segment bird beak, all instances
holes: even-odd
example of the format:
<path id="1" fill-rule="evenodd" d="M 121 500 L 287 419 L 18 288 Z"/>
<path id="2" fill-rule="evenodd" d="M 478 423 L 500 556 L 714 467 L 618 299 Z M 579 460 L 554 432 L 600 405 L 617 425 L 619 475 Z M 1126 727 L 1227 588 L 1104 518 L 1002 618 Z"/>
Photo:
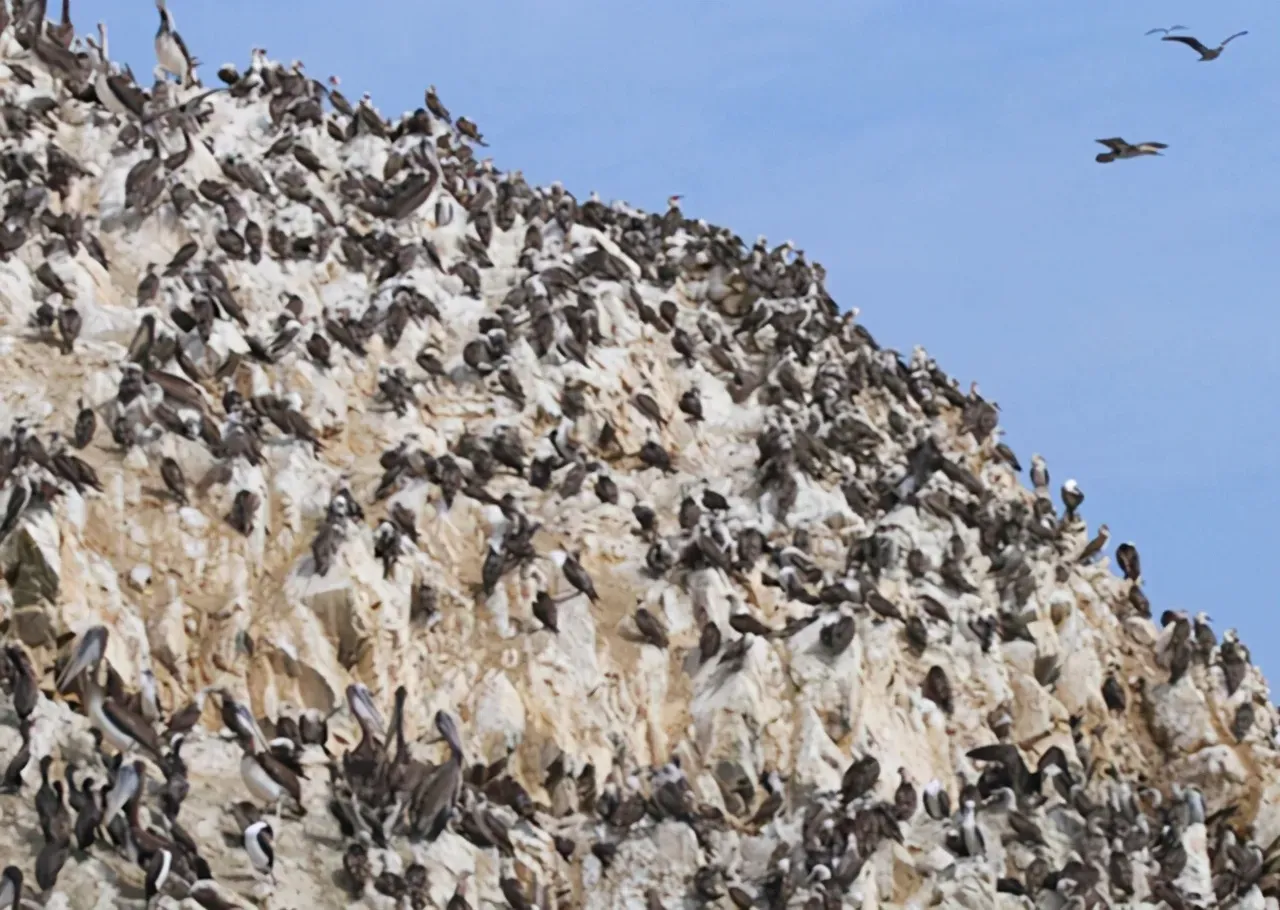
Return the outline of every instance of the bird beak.
<path id="1" fill-rule="evenodd" d="M 106 629 L 100 626 L 87 631 L 81 639 L 72 658 L 56 681 L 56 688 L 59 694 L 66 694 L 71 684 L 86 670 L 97 665 L 101 661 L 105 651 Z"/>

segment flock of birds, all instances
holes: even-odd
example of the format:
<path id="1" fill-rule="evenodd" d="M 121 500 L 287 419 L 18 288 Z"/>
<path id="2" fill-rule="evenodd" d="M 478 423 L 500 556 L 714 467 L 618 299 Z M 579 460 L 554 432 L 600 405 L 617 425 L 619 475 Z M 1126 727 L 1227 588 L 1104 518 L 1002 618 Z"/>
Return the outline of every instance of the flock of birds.
<path id="1" fill-rule="evenodd" d="M 1145 36 L 1161 35 L 1163 41 L 1170 41 L 1184 44 L 1199 53 L 1199 62 L 1210 62 L 1220 57 L 1228 43 L 1237 38 L 1248 34 L 1247 30 L 1232 34 L 1214 47 L 1208 47 L 1194 37 L 1186 35 L 1176 35 L 1172 32 L 1187 30 L 1185 25 L 1175 25 L 1167 28 L 1159 27 L 1148 30 Z M 1097 154 L 1096 159 L 1099 163 L 1108 163 L 1121 159 L 1126 159 L 1150 155 L 1160 155 L 1168 146 L 1164 143 L 1152 141 L 1131 144 L 1119 137 L 1096 140 L 1107 147 L 1109 151 Z"/>
<path id="2" fill-rule="evenodd" d="M 421 108 L 390 123 L 373 108 L 255 51 L 248 70 L 221 67 L 222 88 L 207 90 L 163 0 L 158 0 L 157 82 L 147 90 L 110 61 L 104 25 L 95 40 L 77 38 L 65 0 L 60 23 L 47 22 L 43 0 L 1 6 L 0 169 L 6 182 L 0 260 L 33 259 L 33 339 L 74 355 L 83 323 L 69 271 L 80 251 L 109 271 L 100 215 L 63 206 L 91 170 L 51 139 L 54 116 L 73 105 L 117 132 L 112 157 L 135 157 L 124 184 L 125 226 L 172 213 L 192 235 L 170 260 L 151 264 L 137 283 L 138 325 L 110 401 L 82 403 L 65 436 L 19 421 L 0 441 L 0 488 L 9 492 L 0 539 L 71 492 L 91 498 L 104 486 L 85 457 L 105 422 L 117 456 L 136 448 L 155 455 L 167 436 L 207 449 L 217 466 L 191 486 L 177 457 L 157 458 L 166 490 L 185 505 L 269 462 L 267 444 L 323 454 L 325 441 L 292 392 L 244 397 L 234 380 L 245 371 L 297 359 L 322 372 L 365 363 L 376 335 L 386 352 L 442 316 L 419 276 L 477 302 L 492 296 L 497 236 L 520 237 L 514 281 L 461 348 L 458 364 L 432 341 L 413 356 L 416 371 L 381 364 L 372 406 L 394 416 L 425 407 L 418 390 L 477 380 L 518 417 L 533 410 L 514 352 L 528 348 L 546 373 L 565 377 L 545 440 L 525 439 L 515 419 L 429 454 L 409 435 L 381 454 L 382 477 L 363 503 L 347 484 L 336 487 L 310 546 L 310 573 L 327 575 L 347 538 L 368 532 L 389 576 L 418 543 L 421 519 L 395 494 L 428 485 L 446 511 L 461 494 L 502 514 L 480 570 L 479 597 L 490 595 L 508 574 L 548 560 L 560 573 L 531 602 L 536 634 L 558 634 L 558 606 L 568 598 L 602 599 L 576 552 L 540 552 L 529 502 L 592 496 L 605 505 L 629 504 L 650 578 L 680 585 L 707 571 L 733 585 L 768 584 L 793 608 L 782 625 L 740 607 L 724 625 L 702 616 L 694 661 L 721 681 L 741 672 L 753 648 L 782 647 L 816 625 L 823 658 L 835 662 L 859 635 L 893 631 L 923 700 L 950 717 L 958 699 L 937 649 L 964 640 L 995 660 L 997 643 L 1033 642 L 1039 566 L 1063 582 L 1104 553 L 1110 531 L 1087 535 L 1078 483 L 1063 483 L 1059 515 L 1043 458 L 1031 458 L 1032 496 L 998 494 L 989 475 L 1023 468 L 999 436 L 997 407 L 972 386 L 967 394 L 919 348 L 907 360 L 882 347 L 826 294 L 823 269 L 788 243 L 772 248 L 683 215 L 674 196 L 661 216 L 536 188 L 474 156 L 483 139 L 474 122 L 450 116 L 432 86 Z M 119 856 L 143 873 L 142 905 L 168 894 L 214 908 L 242 906 L 181 820 L 191 783 L 183 744 L 207 735 L 201 722 L 212 695 L 225 733 L 239 745 L 246 798 L 227 808 L 232 839 L 268 893 L 276 877 L 275 837 L 307 811 L 306 777 L 318 763 L 329 773 L 324 804 L 342 841 L 341 876 L 353 899 L 378 894 L 395 906 L 432 907 L 427 866 L 390 857 L 452 831 L 501 860 L 498 890 L 512 910 L 575 905 L 569 875 L 532 875 L 517 855 L 515 832 L 541 831 L 566 865 L 594 856 L 607 873 L 630 839 L 663 822 L 689 826 L 707 859 L 688 884 L 690 902 L 750 908 L 839 908 L 868 863 L 893 842 L 941 843 L 961 869 L 991 870 L 994 890 L 1030 905 L 1082 910 L 1143 897 L 1172 910 L 1229 905 L 1254 895 L 1280 897 L 1280 845 L 1255 843 L 1235 804 L 1209 812 L 1198 788 L 1134 777 L 1097 755 L 1099 731 L 1073 716 L 1071 749 L 1049 747 L 1030 768 L 1012 737 L 1011 705 L 988 717 L 990 743 L 971 749 L 959 780 L 914 783 L 904 770 L 886 801 L 879 758 L 867 751 L 850 761 L 837 792 L 803 793 L 773 767 L 751 776 L 729 762 L 715 766 L 718 801 L 696 791 L 680 758 L 645 768 L 621 747 L 607 770 L 560 754 L 537 783 L 522 784 L 505 757 L 470 756 L 454 715 L 436 714 L 437 762 L 405 730 L 406 687 L 396 690 L 388 724 L 369 689 L 353 683 L 343 706 L 363 731 L 359 744 L 335 756 L 327 717 L 314 711 L 258 718 L 226 688 L 204 689 L 167 717 L 149 670 L 131 687 L 106 660 L 110 631 L 99 625 L 31 652 L 11 637 L 0 654 L 0 677 L 23 740 L 0 780 L 5 799 L 21 798 L 43 700 L 68 701 L 89 719 L 96 747 L 84 762 L 41 754 L 35 804 L 44 843 L 30 877 L 13 864 L 0 877 L 0 910 L 39 906 L 68 864 Z M 599 310 L 608 294 L 670 351 L 686 383 L 672 409 L 644 390 L 624 402 L 646 420 L 646 442 L 628 452 L 612 404 L 567 370 L 610 344 Z M 673 422 L 704 423 L 703 385 L 718 383 L 733 403 L 763 409 L 753 477 L 695 479 L 673 515 L 646 500 L 644 474 L 681 471 L 666 434 Z M 1218 642 L 1205 617 L 1165 611 L 1155 651 L 1171 685 L 1223 686 L 1231 696 L 1251 677 L 1249 653 L 1231 631 Z M 267 259 L 298 269 L 330 262 L 368 281 L 368 299 L 341 310 L 289 293 L 269 315 L 237 296 L 237 277 Z M 870 532 L 851 541 L 838 565 L 817 553 L 808 528 L 784 532 L 802 483 L 836 487 Z M 215 156 L 206 128 L 215 93 L 263 109 L 270 144 L 261 155 L 215 155 L 224 179 L 186 180 L 194 158 Z M 1113 716 L 1138 718 L 1159 682 L 1128 678 L 1118 662 L 1109 667 L 1100 695 Z M 886 516 L 904 507 L 955 529 L 938 555 L 903 544 Z M 766 835 L 778 842 L 766 873 L 748 880 L 719 858 L 727 838 Z M 1115 551 L 1124 579 L 1117 615 L 1151 617 L 1136 547 L 1126 542 Z M 231 493 L 226 524 L 247 537 L 263 519 L 263 495 L 246 486 Z M 434 196 L 434 226 L 466 225 L 451 247 L 400 229 Z M 1275 724 L 1269 704 L 1243 700 L 1230 725 L 1238 743 Z M 659 615 L 640 606 L 631 619 L 646 648 L 681 648 Z M 1212 892 L 1187 890 L 1188 854 L 1207 849 Z M 428 624 L 441 608 L 434 588 L 415 583 L 413 615 Z M 973 611 L 958 598 L 993 584 L 999 607 Z M 1061 673 L 1056 658 L 1036 661 L 1036 682 L 1051 691 Z M 447 910 L 472 907 L 475 886 L 460 876 Z M 219 353 L 212 336 L 236 332 L 246 353 Z M 889 577 L 906 579 L 909 598 L 882 593 Z M 1114 139 L 1113 158 L 1145 153 Z M 1222 52 L 1178 36 L 1211 60 Z M 385 509 L 370 533 L 364 509 Z"/>

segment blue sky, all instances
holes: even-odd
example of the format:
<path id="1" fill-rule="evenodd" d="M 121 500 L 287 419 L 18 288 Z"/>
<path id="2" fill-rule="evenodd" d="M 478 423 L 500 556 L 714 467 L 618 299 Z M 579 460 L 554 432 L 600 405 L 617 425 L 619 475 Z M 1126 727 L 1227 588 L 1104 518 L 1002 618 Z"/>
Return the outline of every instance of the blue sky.
<path id="1" fill-rule="evenodd" d="M 828 267 L 830 290 L 842 306 L 857 306 L 877 339 L 906 353 L 919 342 L 952 374 L 1000 404 L 1008 440 L 1026 463 L 1034 450 L 1047 457 L 1054 487 L 1074 475 L 1086 493 L 1085 516 L 1138 545 L 1153 607 L 1208 611 L 1220 630 L 1235 625 L 1265 668 L 1280 669 L 1264 644 L 1278 632 L 1271 571 L 1280 541 L 1276 533 L 1280 356 L 1280 131 L 1274 112 L 1280 80 L 1280 6 L 1255 0 L 1163 0 L 798 0 L 789 8 L 760 0 L 542 0 L 412 4 L 387 0 L 277 2 L 169 0 L 178 25 L 211 84 L 222 61 L 244 64 L 256 44 L 280 60 L 301 59 L 317 79 L 337 73 L 350 99 L 368 90 L 386 115 L 419 105 L 431 82 L 452 111 L 477 120 L 500 167 L 522 169 L 528 179 L 659 209 L 670 193 L 683 193 L 685 213 L 731 226 L 743 237 L 789 238 Z M 97 0 L 111 30 L 111 51 L 144 76 L 153 65 L 154 10 L 139 0 Z M 1167 156 L 1097 165 L 1095 138 L 1114 136 L 1169 143 Z M 1247 27 L 1218 61 L 1201 64 L 1189 48 L 1142 34 L 1177 22 L 1209 44 Z"/>

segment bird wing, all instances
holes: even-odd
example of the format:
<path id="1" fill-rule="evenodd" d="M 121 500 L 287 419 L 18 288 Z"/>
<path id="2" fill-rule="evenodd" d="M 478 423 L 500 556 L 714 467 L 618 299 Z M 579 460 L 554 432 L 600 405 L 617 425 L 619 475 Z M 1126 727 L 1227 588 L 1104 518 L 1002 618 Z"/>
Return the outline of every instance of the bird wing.
<path id="1" fill-rule="evenodd" d="M 1095 140 L 1097 142 L 1106 146 L 1116 152 L 1120 152 L 1129 145 L 1121 138 L 1115 137 L 1113 138 Z"/>
<path id="2" fill-rule="evenodd" d="M 144 108 L 146 97 L 142 90 L 129 79 L 122 75 L 110 75 L 106 80 L 121 102 L 131 113 L 141 118 L 144 114 Z"/>
<path id="3" fill-rule="evenodd" d="M 1221 46 L 1224 47 L 1231 41 L 1238 37 L 1248 34 L 1247 30 L 1238 32 L 1225 39 L 1221 42 Z"/>
<path id="4" fill-rule="evenodd" d="M 1167 144 L 1158 142 L 1143 142 L 1137 147 L 1142 150 L 1155 149 L 1164 149 L 1168 147 Z"/>
<path id="5" fill-rule="evenodd" d="M 1149 30 L 1143 34 L 1145 36 L 1149 36 L 1153 34 L 1160 33 L 1168 34 L 1171 29 L 1157 27 Z"/>
<path id="6" fill-rule="evenodd" d="M 1203 55 L 1208 49 L 1197 39 L 1190 36 L 1176 36 L 1170 35 L 1162 38 L 1163 41 L 1173 41 L 1185 44 Z"/>
<path id="7" fill-rule="evenodd" d="M 968 758 L 975 761 L 988 761 L 1000 763 L 1017 779 L 1024 777 L 1028 771 L 1016 745 L 1008 743 L 998 743 L 975 748 L 967 753 Z"/>

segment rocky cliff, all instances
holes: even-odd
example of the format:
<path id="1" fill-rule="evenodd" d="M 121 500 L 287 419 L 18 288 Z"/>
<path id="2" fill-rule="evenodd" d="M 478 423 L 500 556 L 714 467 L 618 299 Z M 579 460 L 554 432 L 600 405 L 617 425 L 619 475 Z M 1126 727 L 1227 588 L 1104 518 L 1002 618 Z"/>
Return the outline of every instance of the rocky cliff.
<path id="1" fill-rule="evenodd" d="M 216 94 L 166 81 L 144 91 L 88 44 L 19 20 L 4 33 L 0 93 L 4 218 L 0 231 L 0 567 L 3 571 L 0 860 L 24 874 L 23 899 L 59 909 L 141 906 L 637 908 L 728 907 L 1276 907 L 1280 819 L 1274 710 L 1241 642 L 1143 597 L 1137 549 L 1123 545 L 1110 565 L 1105 524 L 1091 531 L 1081 488 L 1054 483 L 1040 458 L 1023 467 L 1000 439 L 998 407 L 950 378 L 919 348 L 903 359 L 825 294 L 823 269 L 788 244 L 751 243 L 672 207 L 661 215 L 535 186 L 483 158 L 481 133 L 428 92 L 424 108 L 391 121 L 303 74 L 257 57 L 244 73 L 224 66 Z M 276 801 L 250 778 L 267 766 L 296 776 L 299 796 Z M 57 677 L 102 634 L 104 658 L 72 685 Z M 125 713 L 144 725 L 122 764 L 109 725 Z M 259 818 L 270 824 L 274 863 L 262 864 Z M 111 824 L 93 825 L 106 802 L 121 809 Z"/>

